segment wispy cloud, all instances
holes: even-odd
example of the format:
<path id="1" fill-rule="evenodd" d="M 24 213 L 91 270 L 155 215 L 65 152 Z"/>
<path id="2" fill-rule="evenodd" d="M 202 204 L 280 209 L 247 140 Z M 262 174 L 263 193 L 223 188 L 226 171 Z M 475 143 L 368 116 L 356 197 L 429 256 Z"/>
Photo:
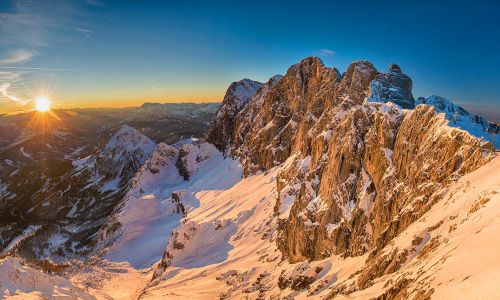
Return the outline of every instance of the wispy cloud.
<path id="1" fill-rule="evenodd" d="M 23 1 L 15 0 L 9 2 L 12 9 L 7 12 L 0 12 L 0 30 L 2 34 L 0 45 L 10 47 L 15 47 L 21 45 L 26 48 L 41 47 L 47 46 L 51 33 L 51 29 L 57 27 L 61 20 L 60 7 L 59 9 L 54 1 L 47 1 L 42 4 L 31 1 Z M 45 12 L 52 11 L 52 17 Z M 63 7 L 65 2 L 60 2 Z"/>
<path id="2" fill-rule="evenodd" d="M 75 30 L 79 32 L 86 33 L 94 33 L 94 30 L 86 28 L 76 27 L 75 26 Z"/>
<path id="3" fill-rule="evenodd" d="M 164 91 L 164 89 L 156 87 L 151 87 L 151 90 L 155 92 L 160 92 Z"/>
<path id="4" fill-rule="evenodd" d="M 25 105 L 30 102 L 30 101 L 26 95 L 26 86 L 31 87 L 32 83 L 28 80 L 29 76 L 33 71 L 26 71 L 28 70 L 14 72 L 10 71 L 4 71 L 0 68 L 0 99 L 2 99 L 14 102 L 20 105 Z"/>
<path id="5" fill-rule="evenodd" d="M 323 56 L 331 56 L 336 54 L 337 53 L 333 50 L 325 48 L 321 48 L 321 49 L 316 50 L 316 55 Z"/>
<path id="6" fill-rule="evenodd" d="M 78 21 L 78 16 L 82 16 L 82 9 L 87 5 L 98 6 L 102 4 L 98 1 L 74 0 L 70 1 L 48 0 L 40 1 L 18 0 L 1 0 L 2 4 L 0 10 L 0 106 L 2 101 L 12 101 L 20 105 L 26 105 L 43 86 L 48 78 L 53 78 L 53 73 L 59 71 L 69 71 L 73 69 L 61 68 L 52 68 L 34 65 L 37 56 L 42 54 L 61 41 L 67 42 L 71 35 L 62 36 L 61 32 L 73 32 L 75 37 L 79 36 L 74 30 L 82 33 L 87 36 L 94 32 L 83 23 Z M 30 62 L 31 66 L 25 64 Z"/>
<path id="7" fill-rule="evenodd" d="M 86 28 L 76 27 L 74 29 L 79 32 L 84 34 L 86 38 L 90 38 L 92 36 L 90 35 L 94 33 L 94 30 Z"/>
<path id="8" fill-rule="evenodd" d="M 5 83 L 0 85 L 0 92 L 4 97 L 9 99 L 21 105 L 25 105 L 30 101 L 28 100 L 24 100 L 17 97 L 13 95 L 9 94 L 8 90 L 11 86 L 11 83 Z"/>
<path id="9" fill-rule="evenodd" d="M 15 70 L 28 70 L 51 71 L 72 71 L 75 69 L 67 68 L 57 68 L 39 67 L 23 67 L 5 66 L 0 66 L 0 69 Z"/>
<path id="10" fill-rule="evenodd" d="M 32 51 L 24 49 L 16 49 L 18 50 L 13 50 L 9 51 L 5 57 L 1 58 L 0 59 L 0 65 L 7 65 L 23 63 L 28 61 L 32 58 L 34 54 Z"/>
<path id="11" fill-rule="evenodd" d="M 106 6 L 104 2 L 97 0 L 83 0 L 84 3 L 90 6 L 93 6 L 102 7 Z"/>

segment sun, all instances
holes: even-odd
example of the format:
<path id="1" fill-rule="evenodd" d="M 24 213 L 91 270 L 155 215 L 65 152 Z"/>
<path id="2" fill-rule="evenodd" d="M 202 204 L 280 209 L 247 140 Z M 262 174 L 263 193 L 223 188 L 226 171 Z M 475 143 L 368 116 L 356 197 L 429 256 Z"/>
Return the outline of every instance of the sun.
<path id="1" fill-rule="evenodd" d="M 35 110 L 43 112 L 51 110 L 50 109 L 50 100 L 46 97 L 41 97 L 35 100 Z"/>

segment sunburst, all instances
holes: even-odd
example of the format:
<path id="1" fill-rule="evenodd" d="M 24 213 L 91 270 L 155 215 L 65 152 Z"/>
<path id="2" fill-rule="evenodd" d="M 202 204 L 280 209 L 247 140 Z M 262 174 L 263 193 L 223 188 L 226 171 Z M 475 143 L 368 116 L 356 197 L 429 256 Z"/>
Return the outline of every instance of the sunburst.
<path id="1" fill-rule="evenodd" d="M 42 112 L 44 112 L 49 111 L 51 107 L 51 103 L 49 99 L 47 97 L 43 96 L 35 100 L 35 110 Z"/>

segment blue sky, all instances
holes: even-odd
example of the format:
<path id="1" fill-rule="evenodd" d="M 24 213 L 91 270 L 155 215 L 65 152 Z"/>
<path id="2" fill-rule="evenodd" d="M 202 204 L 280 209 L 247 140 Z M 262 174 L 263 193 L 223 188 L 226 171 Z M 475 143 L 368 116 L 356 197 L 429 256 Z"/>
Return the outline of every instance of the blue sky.
<path id="1" fill-rule="evenodd" d="M 148 101 L 170 102 L 177 101 L 216 101 L 222 98 L 229 83 L 245 77 L 262 81 L 278 73 L 284 73 L 289 66 L 308 56 L 320 56 L 326 64 L 344 71 L 353 60 L 368 59 L 380 70 L 385 70 L 390 63 L 397 63 L 413 79 L 415 97 L 436 94 L 449 98 L 469 109 L 500 120 L 500 22 L 498 1 L 419 1 L 411 4 L 406 1 L 153 1 L 105 1 L 99 0 L 49 1 L 0 1 L 0 113 L 32 108 L 32 99 L 44 94 L 49 95 L 56 107 L 132 106 Z"/>

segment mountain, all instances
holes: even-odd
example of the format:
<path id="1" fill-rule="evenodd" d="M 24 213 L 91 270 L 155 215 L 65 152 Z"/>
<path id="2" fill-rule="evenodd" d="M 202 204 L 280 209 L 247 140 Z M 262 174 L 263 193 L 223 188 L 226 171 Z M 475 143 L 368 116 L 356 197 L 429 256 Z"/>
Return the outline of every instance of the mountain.
<path id="1" fill-rule="evenodd" d="M 336 69 L 328 68 L 317 58 L 307 58 L 289 69 L 283 77 L 277 76 L 260 86 L 249 100 L 239 101 L 233 98 L 234 82 L 225 98 L 230 103 L 247 103 L 241 107 L 222 104 L 209 130 L 208 140 L 228 156 L 240 161 L 244 178 L 221 193 L 209 190 L 197 197 L 201 206 L 190 211 L 181 226 L 174 230 L 151 282 L 142 293 L 142 299 L 173 297 L 237 299 L 247 297 L 252 299 L 295 298 L 329 298 L 425 299 L 457 294 L 473 281 L 484 289 L 468 288 L 464 294 L 468 297 L 500 295 L 500 291 L 485 276 L 498 279 L 498 271 L 483 273 L 488 264 L 498 260 L 493 244 L 495 225 L 489 226 L 496 216 L 491 200 L 499 197 L 498 177 L 492 173 L 499 161 L 492 144 L 450 124 L 447 113 L 435 103 L 421 103 L 413 98 L 411 79 L 393 64 L 387 73 L 379 73 L 370 62 L 354 62 L 343 76 Z M 489 257 L 477 266 L 467 259 L 468 255 Z M 479 222 L 474 216 L 479 210 L 489 215 Z M 469 244 L 454 235 L 471 238 Z M 488 129 L 475 133 L 487 137 Z M 467 266 L 463 271 L 455 270 L 456 265 Z M 485 247 L 473 246 L 485 240 Z"/>
<path id="2" fill-rule="evenodd" d="M 78 171 L 84 170 L 91 173 L 97 184 L 100 181 L 105 183 L 100 189 L 102 191 L 116 191 L 121 184 L 125 184 L 145 162 L 154 151 L 156 144 L 150 139 L 128 125 L 123 125 L 115 134 L 102 150 L 94 157 L 75 162 Z"/>
<path id="3" fill-rule="evenodd" d="M 247 79 L 240 80 L 242 81 L 232 83 L 228 89 L 221 105 L 216 112 L 216 117 L 212 122 L 212 127 L 208 134 L 208 138 L 212 140 L 218 139 L 218 143 L 214 143 L 220 151 L 224 150 L 233 130 L 232 125 L 237 114 L 248 102 L 262 84 L 258 82 Z"/>
<path id="4" fill-rule="evenodd" d="M 0 117 L 0 127 L 21 129 L 1 131 L 0 136 L 4 137 L 5 145 L 0 151 L 0 258 L 9 255 L 19 255 L 38 265 L 48 269 L 66 268 L 68 262 L 94 250 L 104 227 L 108 228 L 109 219 L 120 204 L 129 187 L 129 181 L 143 165 L 156 148 L 156 143 L 141 132 L 146 132 L 152 136 L 167 136 L 166 141 L 172 143 L 178 141 L 180 137 L 193 136 L 201 137 L 208 127 L 205 120 L 209 120 L 208 115 L 213 116 L 215 110 L 204 104 L 187 104 L 188 108 L 206 112 L 197 117 L 186 111 L 188 117 L 177 116 L 173 120 L 168 112 L 158 112 L 153 116 L 149 113 L 134 109 L 59 110 L 44 116 L 31 113 Z M 123 123 L 128 120 L 130 124 L 139 125 L 139 131 Z M 184 107 L 177 107 L 178 111 L 183 111 Z"/>
<path id="5" fill-rule="evenodd" d="M 348 256 L 361 255 L 372 249 L 382 248 L 410 224 L 428 210 L 436 200 L 436 192 L 452 178 L 460 176 L 474 170 L 487 162 L 493 154 L 491 144 L 484 145 L 464 131 L 450 130 L 442 116 L 437 115 L 431 107 L 420 106 L 410 111 L 404 111 L 398 105 L 370 102 L 375 94 L 378 102 L 395 94 L 396 103 L 412 107 L 411 81 L 393 65 L 387 74 L 381 74 L 368 62 L 354 62 L 341 79 L 337 70 L 326 67 L 318 58 L 308 58 L 288 70 L 286 74 L 265 97 L 257 112 L 250 131 L 238 129 L 248 125 L 238 123 L 249 111 L 242 111 L 233 126 L 235 135 L 223 139 L 233 141 L 230 152 L 236 156 L 243 152 L 243 166 L 249 175 L 257 170 L 265 171 L 284 163 L 283 171 L 278 175 L 277 191 L 280 195 L 275 207 L 279 214 L 278 245 L 284 256 L 293 262 L 326 258 L 332 254 Z M 215 121 L 211 130 L 217 131 Z M 216 144 L 219 139 L 210 139 Z"/>
<path id="6" fill-rule="evenodd" d="M 21 205 L 6 201 L 10 218 L 23 220 L 23 225 L 9 223 L 10 228 L 1 232 L 6 246 L 0 256 L 0 276 L 5 286 L 22 285 L 14 274 L 23 267 L 21 261 L 31 265 L 27 271 L 42 282 L 53 279 L 54 293 L 42 286 L 31 287 L 42 290 L 43 297 L 53 297 L 63 286 L 82 297 L 117 299 L 349 299 L 441 299 L 500 298 L 498 263 L 500 259 L 495 242 L 500 229 L 500 187 L 497 173 L 500 163 L 495 147 L 495 137 L 498 127 L 441 97 L 413 98 L 411 78 L 393 63 L 386 72 L 380 72 L 368 61 L 353 62 L 343 74 L 315 57 L 309 57 L 290 67 L 284 76 L 276 75 L 264 83 L 244 79 L 231 84 L 206 133 L 206 138 L 190 138 L 171 144 L 155 141 L 132 126 L 122 125 L 99 147 L 85 157 L 73 157 L 55 185 L 48 185 L 47 193 Z M 12 147 L 17 155 L 9 170 L 14 170 L 38 155 L 22 142 Z M 146 104 L 137 110 L 139 114 L 162 111 L 163 104 Z M 28 295 L 31 291 L 23 285 L 19 295 Z M 13 195 L 8 186 L 0 190 L 7 195 Z M 4 294 L 12 296 L 14 292 L 11 287 Z"/>
<path id="7" fill-rule="evenodd" d="M 389 101 L 398 105 L 403 108 L 412 109 L 415 107 L 415 102 L 411 92 L 412 88 L 412 82 L 411 78 L 404 74 L 403 74 L 401 69 L 398 65 L 392 64 L 386 73 L 376 75 L 370 84 L 370 95 L 368 99 L 369 102 L 380 102 L 384 103 Z"/>
<path id="8" fill-rule="evenodd" d="M 10 257 L 0 261 L 0 278 L 2 298 L 14 298 L 17 296 L 18 299 L 49 299 L 53 298 L 82 299 L 95 299 L 95 297 L 88 293 L 83 289 L 75 285 L 69 280 L 62 277 L 43 273 L 38 270 L 23 264 L 18 260 Z"/>
<path id="9" fill-rule="evenodd" d="M 444 113 L 449 126 L 450 126 L 462 129 L 477 137 L 482 138 L 493 143 L 496 149 L 500 149 L 500 140 L 496 139 L 496 134 L 500 133 L 500 127 L 496 124 L 488 121 L 481 116 L 473 115 L 461 107 L 455 104 L 451 100 L 433 95 L 431 96 L 418 98 L 416 102 L 418 104 L 425 104 L 433 107 L 439 113 Z"/>
<path id="10" fill-rule="evenodd" d="M 489 163 L 455 181 L 442 190 L 441 199 L 388 244 L 374 254 L 368 253 L 356 256 L 333 255 L 317 260 L 305 260 L 294 263 L 282 258 L 282 253 L 276 246 L 277 228 L 274 206 L 276 199 L 276 178 L 280 171 L 280 167 L 246 177 L 221 193 L 209 191 L 198 196 L 201 205 L 188 214 L 188 221 L 173 233 L 160 265 L 155 272 L 153 280 L 142 294 L 141 299 L 174 299 L 178 298 L 201 299 L 279 299 L 288 297 L 292 299 L 453 299 L 496 298 L 500 293 L 495 281 L 500 275 L 499 269 L 492 267 L 499 261 L 495 237 L 500 227 L 498 216 L 499 192 L 498 177 L 493 176 L 494 170 L 500 167 L 500 161 L 497 157 Z"/>
<path id="11" fill-rule="evenodd" d="M 16 241 L 16 247 L 6 247 L 2 255 L 17 253 L 38 263 L 56 268 L 63 266 L 71 259 L 89 251 L 95 243 L 95 235 L 106 222 L 110 214 L 122 198 L 128 187 L 129 181 L 155 149 L 155 143 L 131 127 L 124 125 L 114 134 L 104 148 L 95 154 L 79 160 L 75 160 L 61 172 L 48 179 L 40 191 L 38 190 L 22 203 L 14 203 L 7 201 L 4 205 L 15 208 L 9 210 L 9 219 L 15 219 L 17 223 L 10 224 L 11 231 L 25 230 L 17 239 L 10 239 L 9 245 Z M 30 229 L 29 234 L 24 234 Z"/>

